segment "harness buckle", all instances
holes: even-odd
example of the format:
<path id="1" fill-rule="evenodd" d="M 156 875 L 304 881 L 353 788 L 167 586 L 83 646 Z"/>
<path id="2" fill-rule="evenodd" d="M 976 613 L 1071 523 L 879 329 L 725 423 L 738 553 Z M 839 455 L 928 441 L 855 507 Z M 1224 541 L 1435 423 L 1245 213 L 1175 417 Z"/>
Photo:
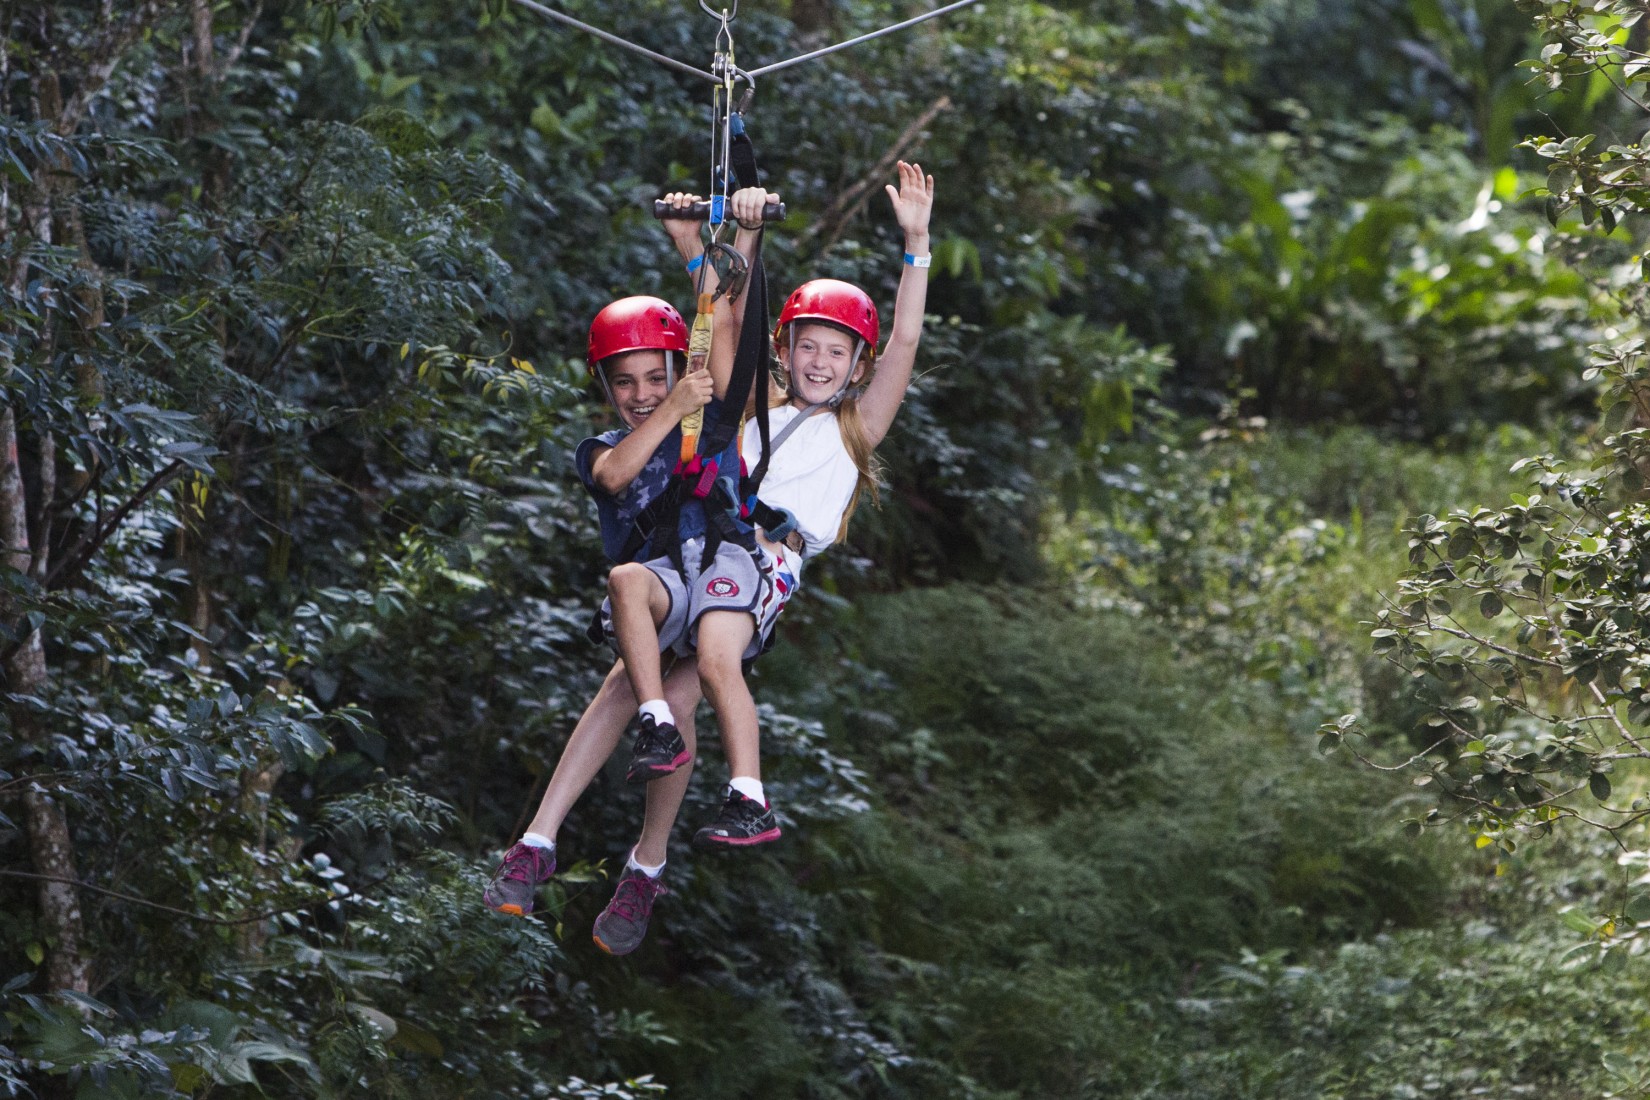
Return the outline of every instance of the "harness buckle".
<path id="1" fill-rule="evenodd" d="M 696 456 L 696 466 L 701 467 L 687 473 L 695 473 L 699 475 L 691 490 L 693 497 L 703 499 L 708 496 L 717 482 L 718 464 L 714 458 L 708 461 L 698 461 L 699 456 Z"/>

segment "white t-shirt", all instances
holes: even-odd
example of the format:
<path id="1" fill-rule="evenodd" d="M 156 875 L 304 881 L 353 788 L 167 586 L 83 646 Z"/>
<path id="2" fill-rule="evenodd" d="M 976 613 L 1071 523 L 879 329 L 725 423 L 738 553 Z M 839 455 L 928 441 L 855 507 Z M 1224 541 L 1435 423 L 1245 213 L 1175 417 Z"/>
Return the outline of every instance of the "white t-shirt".
<path id="1" fill-rule="evenodd" d="M 859 472 L 842 439 L 835 411 L 821 409 L 809 416 L 782 444 L 774 454 L 759 490 L 760 499 L 774 508 L 785 508 L 795 515 L 804 540 L 803 561 L 823 551 L 835 541 L 845 512 L 857 491 Z M 752 418 L 746 425 L 742 451 L 748 468 L 754 469 L 762 454 L 757 425 Z M 789 404 L 770 410 L 770 436 L 775 436 L 802 411 Z M 793 554 L 786 548 L 787 564 L 799 572 L 801 561 L 789 561 Z"/>

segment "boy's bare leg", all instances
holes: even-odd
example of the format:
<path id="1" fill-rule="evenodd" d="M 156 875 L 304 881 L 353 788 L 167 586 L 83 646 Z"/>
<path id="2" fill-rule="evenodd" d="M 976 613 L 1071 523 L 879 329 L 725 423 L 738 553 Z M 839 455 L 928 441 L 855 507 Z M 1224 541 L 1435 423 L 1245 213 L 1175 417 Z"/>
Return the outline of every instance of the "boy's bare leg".
<path id="1" fill-rule="evenodd" d="M 760 780 L 759 727 L 754 700 L 743 677 L 742 657 L 755 631 L 755 621 L 748 612 L 709 611 L 700 618 L 697 630 L 698 667 L 700 682 L 715 711 L 731 776 Z"/>
<path id="2" fill-rule="evenodd" d="M 583 713 L 571 733 L 528 831 L 554 840 L 570 809 L 614 751 L 635 713 L 636 705 L 623 662 L 613 666 L 594 698 Z"/>
<path id="3" fill-rule="evenodd" d="M 663 690 L 658 630 L 670 608 L 670 597 L 663 584 L 650 569 L 638 563 L 626 563 L 615 567 L 610 573 L 608 582 L 613 632 L 634 694 L 633 707 L 641 702 L 663 698 Z"/>

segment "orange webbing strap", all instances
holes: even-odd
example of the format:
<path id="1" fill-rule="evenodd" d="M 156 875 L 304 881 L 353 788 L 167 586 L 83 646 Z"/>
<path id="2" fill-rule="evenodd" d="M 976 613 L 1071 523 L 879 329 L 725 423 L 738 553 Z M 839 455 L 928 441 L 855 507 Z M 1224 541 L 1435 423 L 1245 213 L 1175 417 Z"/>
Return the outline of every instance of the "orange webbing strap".
<path id="1" fill-rule="evenodd" d="M 709 292 L 700 292 L 696 304 L 696 314 L 690 332 L 685 374 L 708 368 L 708 360 L 712 345 L 715 295 Z M 703 424 L 703 408 L 699 406 L 684 416 L 681 422 L 682 433 L 680 459 L 683 464 L 689 463 L 697 453 L 699 437 Z"/>

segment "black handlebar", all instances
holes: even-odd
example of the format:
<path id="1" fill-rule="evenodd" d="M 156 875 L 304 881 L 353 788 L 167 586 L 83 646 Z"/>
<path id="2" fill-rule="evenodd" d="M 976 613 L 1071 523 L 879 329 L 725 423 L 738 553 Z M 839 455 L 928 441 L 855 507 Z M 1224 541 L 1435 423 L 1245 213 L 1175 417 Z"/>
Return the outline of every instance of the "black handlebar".
<path id="1" fill-rule="evenodd" d="M 686 208 L 677 208 L 661 199 L 654 202 L 653 211 L 654 217 L 660 220 L 670 218 L 703 221 L 709 220 L 713 203 L 709 201 L 698 201 Z M 783 221 L 786 215 L 784 202 L 765 204 L 762 216 L 763 221 Z"/>

